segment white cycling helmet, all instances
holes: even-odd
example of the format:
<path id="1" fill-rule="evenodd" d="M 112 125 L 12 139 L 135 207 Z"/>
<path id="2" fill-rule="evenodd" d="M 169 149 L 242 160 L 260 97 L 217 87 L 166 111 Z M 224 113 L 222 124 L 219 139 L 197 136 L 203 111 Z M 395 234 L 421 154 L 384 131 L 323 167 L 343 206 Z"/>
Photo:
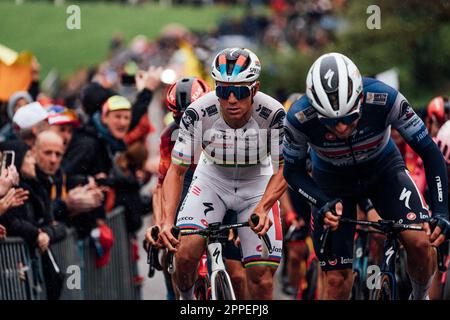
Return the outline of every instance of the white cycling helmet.
<path id="1" fill-rule="evenodd" d="M 445 160 L 447 164 L 450 164 L 450 120 L 445 122 L 438 132 L 436 138 L 436 142 L 443 155 Z"/>
<path id="2" fill-rule="evenodd" d="M 363 95 L 362 90 L 362 78 L 358 69 L 354 63 L 347 57 L 339 53 L 329 53 L 321 56 L 315 61 L 308 72 L 306 83 L 306 93 L 311 104 L 321 116 L 329 118 L 339 118 L 359 111 Z"/>
<path id="3" fill-rule="evenodd" d="M 219 52 L 214 59 L 211 66 L 211 76 L 215 81 L 236 83 L 243 82 L 252 82 L 258 79 L 261 71 L 261 65 L 259 59 L 253 52 L 248 49 L 242 48 L 228 48 Z"/>

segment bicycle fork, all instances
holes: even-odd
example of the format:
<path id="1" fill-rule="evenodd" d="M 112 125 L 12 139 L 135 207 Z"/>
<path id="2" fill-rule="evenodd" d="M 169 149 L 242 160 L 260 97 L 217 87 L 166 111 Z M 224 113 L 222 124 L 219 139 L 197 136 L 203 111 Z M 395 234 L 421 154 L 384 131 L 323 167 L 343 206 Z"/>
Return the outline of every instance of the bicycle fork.
<path id="1" fill-rule="evenodd" d="M 216 242 L 212 242 L 208 244 L 208 253 L 210 258 L 211 264 L 211 285 L 212 299 L 217 301 L 216 292 L 216 277 L 221 270 L 225 276 L 230 287 L 231 291 L 232 300 L 236 300 L 236 299 L 230 277 L 226 271 L 225 265 L 223 261 L 222 252 L 222 244 L 218 241 Z"/>
<path id="2" fill-rule="evenodd" d="M 397 299 L 397 293 L 396 270 L 396 260 L 397 254 L 399 247 L 398 243 L 394 235 L 388 234 L 386 240 L 384 244 L 384 254 L 383 261 L 381 266 L 379 279 L 381 285 L 381 280 L 383 275 L 385 274 L 391 278 L 391 296 L 393 299 Z"/>

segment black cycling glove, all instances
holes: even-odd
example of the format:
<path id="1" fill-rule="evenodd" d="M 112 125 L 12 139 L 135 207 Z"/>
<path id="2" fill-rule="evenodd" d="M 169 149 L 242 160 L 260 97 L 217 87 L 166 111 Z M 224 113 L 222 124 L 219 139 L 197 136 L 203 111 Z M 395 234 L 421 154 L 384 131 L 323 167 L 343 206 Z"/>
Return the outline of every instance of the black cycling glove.
<path id="1" fill-rule="evenodd" d="M 326 212 L 330 211 L 331 212 L 335 215 L 336 215 L 336 212 L 335 207 L 338 202 L 342 202 L 342 200 L 338 198 L 336 199 L 334 199 L 326 203 L 318 212 L 318 216 L 317 217 L 319 222 L 323 227 L 324 223 L 324 220 Z"/>

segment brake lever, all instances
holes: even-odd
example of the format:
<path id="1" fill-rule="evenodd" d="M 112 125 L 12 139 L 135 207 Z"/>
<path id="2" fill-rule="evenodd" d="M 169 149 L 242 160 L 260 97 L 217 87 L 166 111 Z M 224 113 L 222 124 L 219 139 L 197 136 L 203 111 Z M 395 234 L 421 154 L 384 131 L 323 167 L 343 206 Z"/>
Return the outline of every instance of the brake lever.
<path id="1" fill-rule="evenodd" d="M 144 240 L 143 245 L 146 250 L 147 254 L 147 263 L 149 266 L 148 275 L 149 279 L 153 277 L 155 273 L 155 269 L 161 270 L 161 267 L 158 260 L 158 249 L 155 247 L 150 245 L 147 240 Z M 159 228 L 158 226 L 154 226 L 151 230 L 151 237 L 155 242 L 158 238 L 159 232 Z"/>
<path id="2" fill-rule="evenodd" d="M 173 262 L 174 257 L 174 253 L 169 251 L 167 255 L 168 270 L 169 274 L 173 274 L 175 271 L 175 266 Z M 178 227 L 174 226 L 173 226 L 171 230 L 171 232 L 174 237 L 178 239 L 180 233 L 180 229 Z"/>

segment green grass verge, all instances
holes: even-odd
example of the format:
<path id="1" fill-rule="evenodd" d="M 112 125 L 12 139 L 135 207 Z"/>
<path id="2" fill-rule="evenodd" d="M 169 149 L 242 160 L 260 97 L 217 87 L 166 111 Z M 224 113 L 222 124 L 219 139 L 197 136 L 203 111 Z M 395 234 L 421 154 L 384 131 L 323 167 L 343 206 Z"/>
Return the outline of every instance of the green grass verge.
<path id="1" fill-rule="evenodd" d="M 66 21 L 69 16 L 66 12 L 67 7 L 72 3 L 67 3 L 62 6 L 56 6 L 46 1 L 38 2 L 27 2 L 23 5 L 15 5 L 13 0 L 0 0 L 0 9 L 2 16 L 0 23 L 0 43 L 9 47 L 16 51 L 31 50 L 38 58 L 42 68 L 42 77 L 45 77 L 50 69 L 55 68 L 64 76 L 82 67 L 89 66 L 104 60 L 107 54 L 109 41 L 115 32 L 121 32 L 127 41 L 137 34 L 144 34 L 151 38 L 157 37 L 163 27 L 169 23 L 180 23 L 192 30 L 206 30 L 215 27 L 220 19 L 227 16 L 241 15 L 242 8 L 208 7 L 188 7 L 184 6 L 166 7 L 152 4 L 135 7 L 108 3 L 75 3 L 81 7 L 81 30 L 69 30 L 66 26 Z"/>

